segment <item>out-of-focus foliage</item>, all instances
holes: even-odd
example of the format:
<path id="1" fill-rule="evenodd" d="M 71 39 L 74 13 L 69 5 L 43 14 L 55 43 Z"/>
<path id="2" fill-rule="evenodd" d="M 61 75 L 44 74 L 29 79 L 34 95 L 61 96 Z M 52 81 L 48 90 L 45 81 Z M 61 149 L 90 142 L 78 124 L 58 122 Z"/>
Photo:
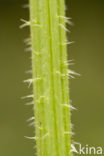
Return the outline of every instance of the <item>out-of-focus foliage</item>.
<path id="1" fill-rule="evenodd" d="M 69 27 L 71 31 L 68 35 L 69 40 L 75 41 L 75 43 L 69 46 L 68 51 L 70 58 L 75 60 L 75 65 L 70 67 L 81 74 L 81 77 L 71 81 L 70 88 L 71 97 L 73 104 L 78 110 L 72 113 L 72 120 L 75 125 L 74 130 L 76 134 L 74 137 L 75 141 L 80 142 L 84 145 L 87 144 L 97 146 L 103 146 L 104 136 L 103 134 L 104 130 L 104 126 L 103 122 L 104 118 L 104 100 L 103 96 L 104 88 L 104 74 L 103 70 L 104 64 L 104 48 L 103 44 L 104 40 L 104 19 L 103 21 L 104 13 L 104 0 L 70 0 L 72 1 L 67 0 L 67 16 L 71 16 L 75 26 Z M 29 29 L 25 28 L 22 30 L 19 29 L 20 21 L 21 18 L 28 19 L 28 9 L 24 9 L 20 6 L 27 3 L 26 1 L 16 0 L 0 0 L 0 156 L 10 156 L 14 155 L 16 156 L 21 155 L 26 156 L 34 154 L 33 141 L 25 139 L 24 136 L 33 136 L 33 128 L 26 126 L 28 125 L 26 121 L 28 118 L 32 116 L 33 111 L 31 106 L 25 106 L 26 100 L 21 100 L 21 97 L 31 93 L 26 84 L 21 83 L 30 76 L 25 73 L 25 71 L 31 69 L 30 53 L 24 52 L 25 45 L 22 41 L 29 35 Z"/>

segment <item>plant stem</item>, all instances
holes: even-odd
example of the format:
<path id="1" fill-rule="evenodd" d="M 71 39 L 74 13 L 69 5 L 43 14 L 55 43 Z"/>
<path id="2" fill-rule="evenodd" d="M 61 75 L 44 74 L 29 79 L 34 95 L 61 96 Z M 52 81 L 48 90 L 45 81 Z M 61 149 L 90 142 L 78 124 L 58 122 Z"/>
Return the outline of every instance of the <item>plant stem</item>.
<path id="1" fill-rule="evenodd" d="M 64 0 L 30 0 L 30 15 L 31 27 L 32 49 L 32 62 L 33 78 L 34 82 L 33 83 L 34 105 L 35 127 L 35 134 L 37 150 L 37 156 L 72 156 L 71 149 L 71 125 L 70 116 L 69 93 L 68 71 L 67 60 L 67 54 L 65 24 L 65 15 Z"/>

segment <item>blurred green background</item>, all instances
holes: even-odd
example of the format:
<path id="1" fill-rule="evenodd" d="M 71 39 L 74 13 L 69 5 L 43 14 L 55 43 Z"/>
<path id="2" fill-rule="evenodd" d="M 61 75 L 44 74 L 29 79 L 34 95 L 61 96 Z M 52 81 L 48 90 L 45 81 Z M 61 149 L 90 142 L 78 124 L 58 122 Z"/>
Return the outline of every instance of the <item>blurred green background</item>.
<path id="1" fill-rule="evenodd" d="M 73 104 L 77 109 L 77 111 L 73 111 L 72 116 L 72 122 L 74 125 L 74 140 L 81 143 L 84 145 L 88 144 L 95 147 L 100 146 L 104 148 L 104 0 L 67 0 L 66 4 L 67 12 L 67 16 L 72 17 L 73 26 L 69 27 L 71 31 L 68 37 L 71 41 L 75 41 L 75 43 L 69 46 L 68 49 L 69 59 L 73 59 L 76 65 L 69 67 L 82 75 L 78 77 L 75 79 L 70 81 L 70 89 L 71 97 Z M 27 47 L 22 41 L 29 36 L 29 30 L 27 27 L 20 31 L 19 27 L 22 23 L 19 19 L 29 19 L 29 13 L 27 8 L 23 9 L 23 5 L 28 3 L 28 1 L 16 0 L 0 0 L 0 96 L 0 156 L 30 156 L 34 155 L 34 148 L 33 150 L 34 143 L 33 141 L 25 139 L 24 136 L 33 136 L 33 128 L 28 126 L 26 120 L 33 115 L 33 111 L 31 106 L 25 106 L 26 100 L 21 100 L 21 97 L 31 93 L 31 87 L 29 90 L 26 85 L 22 81 L 32 76 L 26 75 L 25 71 L 30 69 L 31 67 L 30 53 L 27 53 L 23 50 Z"/>

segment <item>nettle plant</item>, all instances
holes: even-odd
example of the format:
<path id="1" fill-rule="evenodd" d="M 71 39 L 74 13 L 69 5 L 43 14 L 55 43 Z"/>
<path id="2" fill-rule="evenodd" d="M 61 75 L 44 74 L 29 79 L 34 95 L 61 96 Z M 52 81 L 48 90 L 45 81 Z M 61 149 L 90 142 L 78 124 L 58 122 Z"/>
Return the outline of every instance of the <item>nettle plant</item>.
<path id="1" fill-rule="evenodd" d="M 37 156 L 72 156 L 73 154 L 71 151 L 71 140 L 72 136 L 71 123 L 71 109 L 73 109 L 70 103 L 69 94 L 69 77 L 73 77 L 74 72 L 68 69 L 69 63 L 67 56 L 67 44 L 71 44 L 66 40 L 66 31 L 68 31 L 66 27 L 66 23 L 69 23 L 69 19 L 65 15 L 65 7 L 64 0 L 30 0 L 30 22 L 23 21 L 26 23 L 22 27 L 30 24 L 31 35 L 32 63 L 32 78 L 25 81 L 33 84 L 33 95 L 27 96 L 33 98 L 33 102 L 32 103 L 34 107 L 34 116 L 29 120 L 35 120 L 34 127 L 35 125 L 35 136 L 31 138 L 36 141 L 36 152 Z"/>

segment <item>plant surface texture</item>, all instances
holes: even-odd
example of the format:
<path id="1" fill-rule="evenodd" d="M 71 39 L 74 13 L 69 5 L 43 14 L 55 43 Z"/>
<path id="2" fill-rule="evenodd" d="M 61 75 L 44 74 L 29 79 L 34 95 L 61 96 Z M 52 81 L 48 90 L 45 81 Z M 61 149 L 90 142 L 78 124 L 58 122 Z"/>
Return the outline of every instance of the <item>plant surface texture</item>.
<path id="1" fill-rule="evenodd" d="M 35 135 L 34 139 L 36 140 L 36 156 L 72 156 L 72 152 L 70 152 L 71 148 L 71 122 L 70 115 L 71 117 L 70 111 L 71 107 L 69 97 L 69 78 L 70 74 L 74 74 L 68 69 L 67 52 L 67 45 L 68 43 L 66 37 L 66 31 L 68 31 L 66 27 L 66 23 L 68 19 L 65 15 L 65 7 L 64 0 L 30 0 L 30 25 L 31 31 L 32 53 L 32 71 L 33 75 L 32 79 L 33 83 L 33 91 L 34 107 L 35 129 Z"/>

